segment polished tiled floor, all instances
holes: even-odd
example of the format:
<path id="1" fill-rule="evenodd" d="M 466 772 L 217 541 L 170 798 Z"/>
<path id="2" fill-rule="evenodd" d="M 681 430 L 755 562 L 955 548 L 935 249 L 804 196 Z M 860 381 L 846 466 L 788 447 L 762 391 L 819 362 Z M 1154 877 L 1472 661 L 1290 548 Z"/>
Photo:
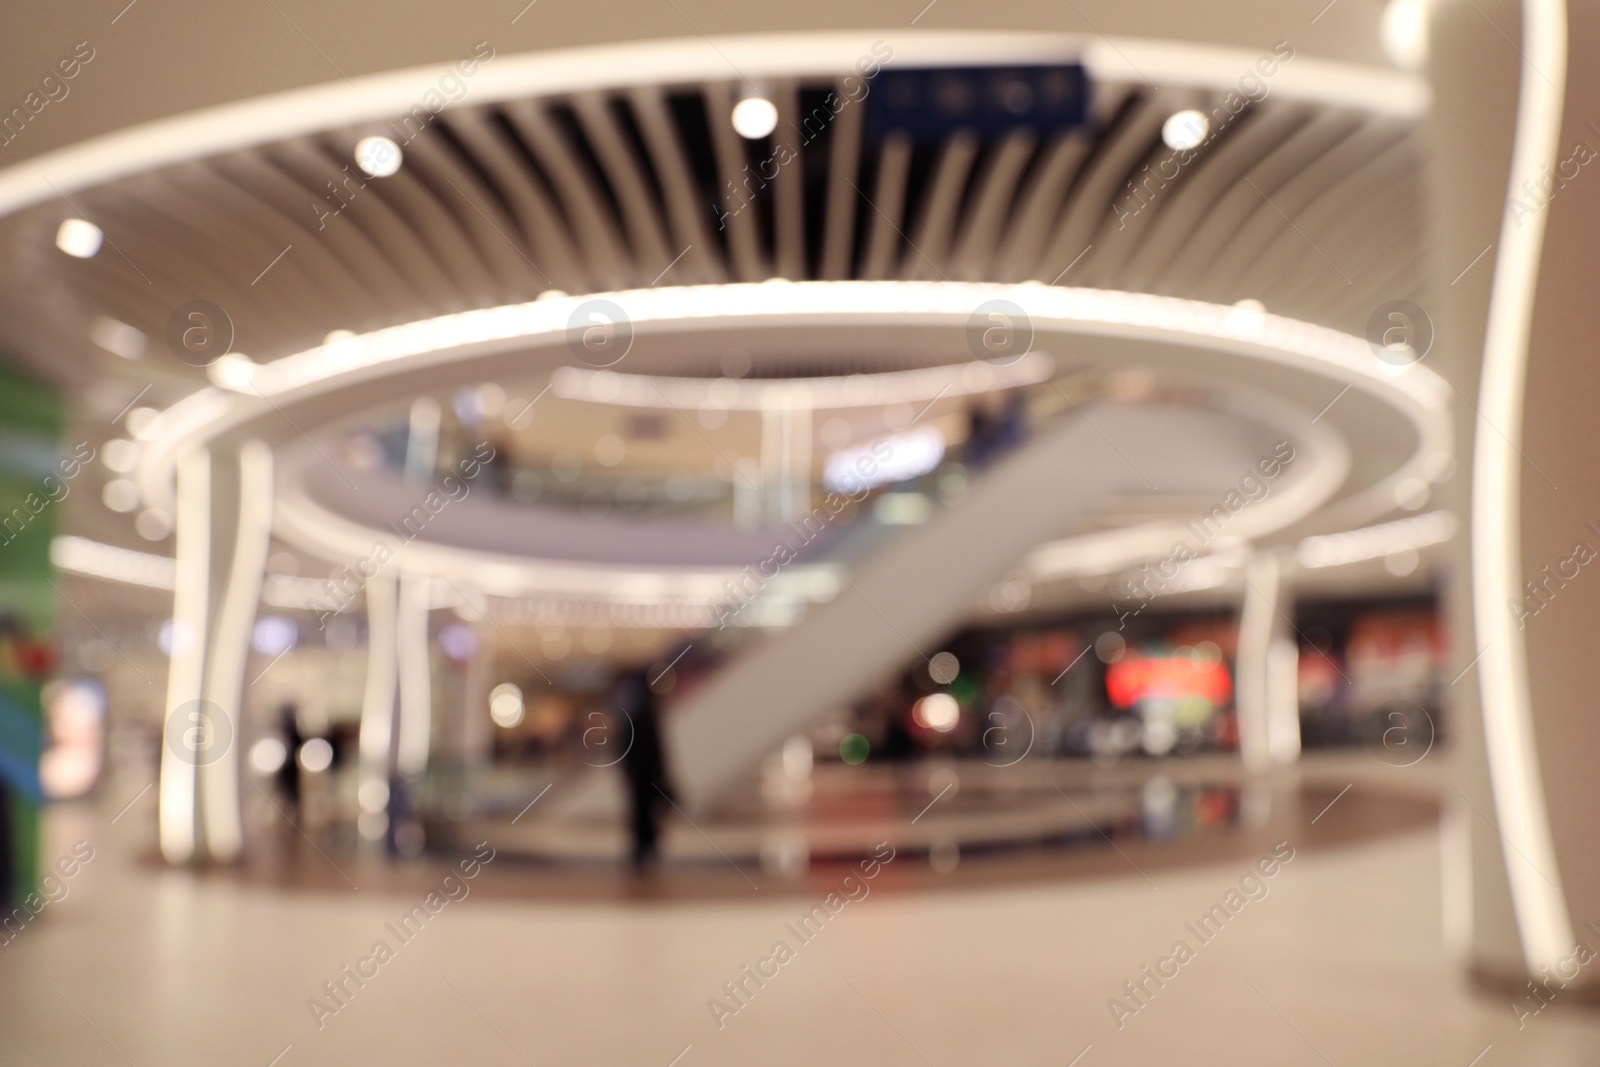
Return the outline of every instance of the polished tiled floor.
<path id="1" fill-rule="evenodd" d="M 48 828 L 53 856 L 87 839 L 97 854 L 66 886 L 69 892 L 0 952 L 0 1063 L 162 1066 L 364 1064 L 824 1064 L 1281 1065 L 1592 1065 L 1600 1062 L 1600 1018 L 1556 1005 L 1519 1031 L 1508 1003 L 1467 991 L 1440 944 L 1437 835 L 1429 828 L 1304 848 L 1207 944 L 1188 929 L 1244 877 L 1251 859 L 1232 854 L 1214 863 L 1003 885 L 974 882 L 943 891 L 894 879 L 896 860 L 806 942 L 792 927 L 828 894 L 828 880 L 700 898 L 513 901 L 484 881 L 438 885 L 456 895 L 402 944 L 392 929 L 439 871 L 401 885 L 294 889 L 162 869 L 135 859 L 148 842 L 148 795 L 112 825 L 117 806 L 57 809 Z M 1107 1002 L 1184 939 L 1195 953 L 1119 1030 Z M 794 952 L 719 1028 L 707 1003 L 747 967 L 767 958 L 781 939 Z M 336 1012 L 316 1018 L 307 1001 L 370 955 L 380 939 L 395 950 Z M 1362 817 L 1355 805 L 1333 807 L 1321 822 Z"/>

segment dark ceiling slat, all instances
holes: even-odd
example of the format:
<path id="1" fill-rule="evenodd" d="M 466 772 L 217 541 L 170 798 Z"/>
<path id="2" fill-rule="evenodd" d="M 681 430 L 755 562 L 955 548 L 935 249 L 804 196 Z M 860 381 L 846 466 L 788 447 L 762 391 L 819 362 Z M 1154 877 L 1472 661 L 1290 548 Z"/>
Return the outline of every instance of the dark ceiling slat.
<path id="1" fill-rule="evenodd" d="M 772 93 L 778 112 L 778 124 L 772 142 L 773 146 L 769 165 L 773 173 L 773 188 L 775 271 L 779 276 L 799 281 L 806 277 L 804 181 L 805 146 L 800 136 L 799 85 L 792 80 L 785 80 L 773 85 Z"/>
<path id="2" fill-rule="evenodd" d="M 465 109 L 451 114 L 448 121 L 460 139 L 475 155 L 479 163 L 496 181 L 516 214 L 519 230 L 528 243 L 533 260 L 556 287 L 568 292 L 585 292 L 597 287 L 577 250 L 574 239 L 551 196 L 538 176 L 529 172 L 526 163 L 517 156 L 518 147 L 508 142 L 507 135 L 491 117 L 490 109 Z"/>
<path id="3" fill-rule="evenodd" d="M 863 193 L 856 186 L 863 146 L 863 107 L 858 103 L 844 105 L 833 118 L 829 132 L 829 165 L 824 232 L 819 275 L 823 280 L 841 280 L 851 277 L 851 260 L 857 223 L 856 214 Z M 842 79 L 832 87 L 838 99 L 850 99 Z"/>
<path id="4" fill-rule="evenodd" d="M 522 303 L 552 285 L 548 276 L 541 270 L 521 241 L 521 235 L 494 189 L 488 188 L 475 170 L 462 165 L 445 139 L 428 136 L 416 138 L 408 148 L 408 168 L 419 177 L 457 221 L 493 280 L 496 297 L 492 303 Z"/>
<path id="5" fill-rule="evenodd" d="M 634 157 L 608 108 L 608 98 L 600 93 L 583 93 L 574 98 L 573 105 L 588 138 L 605 170 L 610 185 L 616 192 L 627 229 L 626 236 L 640 275 L 655 278 L 665 270 L 678 251 L 669 249 L 664 221 L 641 172 L 641 162 Z"/>
<path id="6" fill-rule="evenodd" d="M 905 199 L 913 147 L 909 137 L 896 131 L 885 140 L 879 152 L 876 183 L 860 208 L 863 226 L 867 233 L 859 276 L 865 280 L 881 280 L 891 277 L 903 239 Z"/>
<path id="7" fill-rule="evenodd" d="M 1076 130 L 1057 138 L 1043 149 L 1044 158 L 1032 175 L 1024 180 L 1016 208 L 994 255 L 992 269 L 995 280 L 1013 282 L 1026 281 L 1042 253 L 1053 222 L 1072 182 L 1091 149 L 1090 137 L 1085 131 Z"/>
<path id="8" fill-rule="evenodd" d="M 927 194 L 920 208 L 919 217 L 907 230 L 908 246 L 903 252 L 900 274 L 909 279 L 932 280 L 948 280 L 948 262 L 962 204 L 962 197 L 980 147 L 978 136 L 970 131 L 959 131 L 943 143 Z"/>
<path id="9" fill-rule="evenodd" d="M 947 271 L 952 278 L 964 280 L 984 280 L 989 276 L 990 264 L 1003 232 L 1007 210 L 1014 201 L 1024 170 L 1037 148 L 1037 139 L 1031 131 L 1017 130 L 1004 136 L 999 147 L 979 178 L 971 209 L 966 213 L 955 241 Z"/>
<path id="10" fill-rule="evenodd" d="M 625 249 L 619 229 L 599 195 L 574 159 L 572 146 L 553 124 L 541 103 L 522 101 L 506 106 L 505 110 L 527 145 L 550 176 L 563 209 L 563 215 L 577 237 L 579 247 L 590 265 L 590 274 L 600 279 L 605 288 L 618 289 L 634 285 L 639 273 Z"/>
<path id="11" fill-rule="evenodd" d="M 1106 141 L 1086 164 L 1084 173 L 1069 193 L 1059 221 L 1045 252 L 1033 268 L 1032 277 L 1049 283 L 1053 281 L 1091 245 L 1102 220 L 1110 211 L 1113 198 L 1119 195 L 1136 160 L 1144 157 L 1159 134 L 1162 123 L 1174 111 L 1173 100 L 1177 93 L 1158 89 L 1137 102 L 1126 120 L 1108 129 Z"/>
<path id="12" fill-rule="evenodd" d="M 682 277 L 693 283 L 723 282 L 728 279 L 727 268 L 708 230 L 709 203 L 704 202 L 696 186 L 684 148 L 669 114 L 661 88 L 652 86 L 633 90 L 630 97 L 642 135 L 649 146 L 661 182 L 674 245 L 690 249 L 668 277 Z"/>
<path id="13" fill-rule="evenodd" d="M 764 280 L 770 274 L 758 232 L 758 211 L 753 207 L 735 211 L 740 205 L 733 201 L 733 195 L 749 195 L 742 192 L 748 188 L 757 196 L 761 195 L 754 181 L 747 177 L 742 140 L 730 123 L 736 87 L 728 83 L 714 83 L 704 86 L 711 138 L 727 225 L 729 252 L 734 274 L 739 280 L 749 282 Z"/>

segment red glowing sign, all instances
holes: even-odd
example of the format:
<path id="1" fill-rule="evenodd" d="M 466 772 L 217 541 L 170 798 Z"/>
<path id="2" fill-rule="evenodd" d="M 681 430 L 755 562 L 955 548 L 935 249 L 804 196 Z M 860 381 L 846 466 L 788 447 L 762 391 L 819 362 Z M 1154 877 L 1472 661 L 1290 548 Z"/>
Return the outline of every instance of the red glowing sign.
<path id="1" fill-rule="evenodd" d="M 1198 697 L 1217 707 L 1228 702 L 1232 694 L 1231 678 L 1225 664 L 1219 660 L 1194 658 L 1186 656 L 1163 658 L 1142 657 L 1131 654 L 1108 667 L 1106 684 L 1109 698 L 1116 708 L 1129 708 L 1141 700 Z"/>

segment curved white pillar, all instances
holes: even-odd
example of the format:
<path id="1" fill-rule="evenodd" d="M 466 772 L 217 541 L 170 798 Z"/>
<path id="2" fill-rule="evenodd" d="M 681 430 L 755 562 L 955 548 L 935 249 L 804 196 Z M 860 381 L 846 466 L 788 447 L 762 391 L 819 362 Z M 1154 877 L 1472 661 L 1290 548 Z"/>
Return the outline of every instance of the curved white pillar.
<path id="1" fill-rule="evenodd" d="M 1437 361 L 1461 391 L 1459 430 L 1472 447 L 1470 502 L 1457 484 L 1454 504 L 1470 506 L 1472 536 L 1456 557 L 1469 588 L 1453 598 L 1454 802 L 1446 871 L 1456 943 L 1477 972 L 1516 981 L 1570 956 L 1576 939 L 1573 918 L 1600 915 L 1600 862 L 1592 845 L 1592 813 L 1600 798 L 1600 781 L 1589 764 L 1600 747 L 1600 727 L 1592 713 L 1594 634 L 1600 631 L 1600 592 L 1576 557 L 1600 550 L 1591 522 L 1600 522 L 1600 466 L 1594 461 L 1592 401 L 1600 391 L 1593 355 L 1600 341 L 1593 314 L 1592 282 L 1600 268 L 1593 238 L 1600 224 L 1600 169 L 1592 165 L 1600 134 L 1588 121 L 1600 105 L 1600 76 L 1580 58 L 1600 43 L 1600 11 L 1555 0 L 1439 0 L 1433 15 L 1433 118 Z"/>
<path id="2" fill-rule="evenodd" d="M 383 569 L 365 583 L 365 595 L 368 618 L 367 670 L 359 730 L 358 753 L 358 798 L 364 817 L 385 813 L 394 757 L 396 706 L 398 683 L 398 581 L 393 571 Z"/>
<path id="3" fill-rule="evenodd" d="M 396 614 L 396 642 L 399 696 L 399 727 L 396 748 L 396 767 L 401 776 L 410 779 L 420 777 L 426 769 L 429 757 L 432 726 L 432 676 L 428 627 L 431 607 L 432 578 L 407 575 L 401 579 Z"/>
<path id="4" fill-rule="evenodd" d="M 179 464 L 176 524 L 177 558 L 169 676 L 159 790 L 159 841 L 164 857 L 174 863 L 202 857 L 224 861 L 236 859 L 243 847 L 239 767 L 244 676 L 271 530 L 272 458 L 268 447 L 250 440 L 235 450 L 217 446 L 190 454 Z"/>

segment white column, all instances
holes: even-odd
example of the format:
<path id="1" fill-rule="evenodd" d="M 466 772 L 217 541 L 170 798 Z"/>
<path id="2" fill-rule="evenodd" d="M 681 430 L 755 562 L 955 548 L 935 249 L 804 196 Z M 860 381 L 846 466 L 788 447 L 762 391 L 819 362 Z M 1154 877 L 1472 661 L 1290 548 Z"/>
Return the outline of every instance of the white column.
<path id="1" fill-rule="evenodd" d="M 1600 587 L 1585 567 L 1545 605 L 1524 600 L 1524 581 L 1569 561 L 1578 542 L 1600 551 L 1600 539 L 1587 529 L 1600 488 L 1592 440 L 1592 400 L 1600 386 L 1593 354 L 1599 343 L 1589 282 L 1600 269 L 1592 235 L 1600 221 L 1592 159 L 1596 140 L 1587 123 L 1600 103 L 1600 72 L 1580 60 L 1600 42 L 1600 10 L 1553 0 L 1437 0 L 1431 7 L 1430 80 L 1433 86 L 1428 199 L 1433 210 L 1435 365 L 1460 391 L 1458 432 L 1470 449 L 1470 498 L 1459 475 L 1443 495 L 1472 514 L 1470 538 L 1457 539 L 1456 560 L 1465 588 L 1450 599 L 1456 643 L 1449 690 L 1454 734 L 1445 875 L 1452 943 L 1475 971 L 1520 981 L 1571 954 L 1577 934 L 1572 920 L 1600 910 L 1600 862 L 1591 844 L 1600 788 L 1589 757 L 1600 744 L 1600 727 L 1589 710 L 1593 688 L 1592 636 L 1600 622 Z M 1517 49 L 1508 51 L 1497 27 L 1521 25 Z M 1520 617 L 1519 602 L 1540 608 L 1534 618 Z"/>
<path id="2" fill-rule="evenodd" d="M 183 863 L 200 855 L 228 862 L 238 857 L 243 845 L 239 767 L 244 673 L 270 536 L 273 491 L 271 450 L 256 440 L 234 448 L 216 446 L 187 455 L 177 466 L 176 575 L 165 725 L 159 784 L 159 841 L 164 858 Z"/>
<path id="3" fill-rule="evenodd" d="M 397 614 L 396 646 L 398 663 L 399 703 L 400 724 L 396 748 L 396 767 L 405 778 L 419 778 L 426 770 L 429 756 L 432 726 L 432 677 L 429 632 L 432 586 L 432 577 L 409 575 L 401 578 Z"/>
<path id="4" fill-rule="evenodd" d="M 158 812 L 159 842 L 164 858 L 176 864 L 192 859 L 197 847 L 198 769 L 194 759 L 186 757 L 179 732 L 191 729 L 187 720 L 173 721 L 179 709 L 201 699 L 204 672 L 204 643 L 209 601 L 211 522 L 211 455 L 201 449 L 181 459 L 176 467 L 175 582 L 168 683 L 159 778 Z"/>
<path id="5" fill-rule="evenodd" d="M 363 816 L 361 826 L 364 837 L 373 838 L 382 836 L 369 830 L 386 811 L 394 748 L 396 701 L 398 685 L 398 584 L 393 570 L 383 570 L 366 582 L 365 591 L 368 618 L 367 672 L 359 730 L 358 798 Z"/>
<path id="6" fill-rule="evenodd" d="M 1273 554 L 1256 554 L 1247 565 L 1235 667 L 1236 706 L 1238 718 L 1240 752 L 1245 766 L 1253 772 L 1265 771 L 1273 762 L 1270 740 L 1269 655 L 1277 631 L 1277 616 L 1280 587 L 1280 564 Z"/>
<path id="7" fill-rule="evenodd" d="M 203 763 L 200 769 L 206 846 L 213 859 L 234 860 L 242 850 L 243 839 L 239 765 L 241 741 L 245 734 L 242 711 L 245 668 L 262 587 L 270 539 L 273 492 L 273 464 L 270 449 L 258 440 L 245 443 L 238 453 L 236 531 L 219 606 L 207 651 L 206 699 L 228 720 L 228 736 L 234 748 L 217 759 Z M 213 582 L 223 576 L 214 572 Z"/>

